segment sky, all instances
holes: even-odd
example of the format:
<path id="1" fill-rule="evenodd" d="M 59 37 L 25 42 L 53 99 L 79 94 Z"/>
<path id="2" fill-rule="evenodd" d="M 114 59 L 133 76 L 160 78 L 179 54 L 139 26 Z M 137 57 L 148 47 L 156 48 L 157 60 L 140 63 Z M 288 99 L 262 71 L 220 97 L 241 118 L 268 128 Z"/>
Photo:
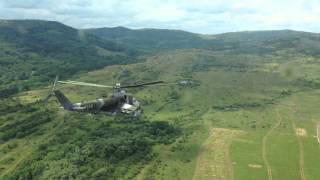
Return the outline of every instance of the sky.
<path id="1" fill-rule="evenodd" d="M 135 29 L 144 28 L 179 29 L 197 33 L 208 34 L 215 34 L 227 32 L 261 30 L 271 30 L 288 29 L 320 33 L 320 0 L 0 0 L 0 19 L 37 19 L 58 21 L 76 28 L 86 28 L 109 27 L 122 26 Z"/>

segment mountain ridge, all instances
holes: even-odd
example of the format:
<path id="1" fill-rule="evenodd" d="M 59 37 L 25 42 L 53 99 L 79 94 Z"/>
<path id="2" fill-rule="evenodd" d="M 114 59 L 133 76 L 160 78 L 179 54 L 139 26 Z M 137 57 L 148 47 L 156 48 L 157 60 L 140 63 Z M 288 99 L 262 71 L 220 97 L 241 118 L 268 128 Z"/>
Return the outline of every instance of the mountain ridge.
<path id="1" fill-rule="evenodd" d="M 95 35 L 104 39 L 111 40 L 123 43 L 129 44 L 130 46 L 134 46 L 147 51 L 155 52 L 164 50 L 177 49 L 203 48 L 215 50 L 216 49 L 220 50 L 222 49 L 239 48 L 239 51 L 244 51 L 249 48 L 255 48 L 256 45 L 263 49 L 267 45 L 279 43 L 273 41 L 286 41 L 281 44 L 283 45 L 278 45 L 279 48 L 283 48 L 280 46 L 291 46 L 299 51 L 306 46 L 311 49 L 311 53 L 318 54 L 316 49 L 312 47 L 315 41 L 317 43 L 320 39 L 320 34 L 300 31 L 288 30 L 277 30 L 255 31 L 248 31 L 232 32 L 210 35 L 198 34 L 180 30 L 156 29 L 139 29 L 135 30 L 123 27 L 116 27 L 112 28 L 101 28 L 85 29 L 87 33 Z M 250 40 L 250 44 L 245 44 Z M 284 44 L 289 42 L 292 44 Z M 229 46 L 226 48 L 222 46 Z"/>

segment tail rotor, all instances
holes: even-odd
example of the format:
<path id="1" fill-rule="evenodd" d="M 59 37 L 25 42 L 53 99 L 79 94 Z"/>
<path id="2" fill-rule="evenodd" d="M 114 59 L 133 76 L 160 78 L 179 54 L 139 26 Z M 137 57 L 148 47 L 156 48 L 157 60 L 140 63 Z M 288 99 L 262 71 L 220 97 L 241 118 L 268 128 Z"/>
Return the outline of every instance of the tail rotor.
<path id="1" fill-rule="evenodd" d="M 55 92 L 56 85 L 58 81 L 58 77 L 57 75 L 52 86 L 51 90 L 49 94 L 43 101 L 45 104 L 47 103 L 49 99 L 53 96 L 55 96 L 54 90 Z"/>

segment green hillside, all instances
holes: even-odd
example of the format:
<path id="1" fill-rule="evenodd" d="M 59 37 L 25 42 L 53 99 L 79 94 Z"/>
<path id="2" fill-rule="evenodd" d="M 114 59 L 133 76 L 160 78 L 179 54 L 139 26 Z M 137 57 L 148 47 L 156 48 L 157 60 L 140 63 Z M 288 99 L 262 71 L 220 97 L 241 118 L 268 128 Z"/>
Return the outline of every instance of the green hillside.
<path id="1" fill-rule="evenodd" d="M 85 32 L 92 34 L 107 40 L 112 40 L 116 42 L 127 44 L 133 47 L 146 51 L 157 52 L 165 50 L 182 49 L 188 49 L 195 48 L 217 50 L 231 50 L 237 53 L 271 53 L 277 50 L 291 48 L 303 53 L 307 53 L 311 55 L 319 55 L 319 45 L 320 35 L 318 34 L 288 30 L 272 31 L 257 31 L 239 32 L 211 35 L 201 35 L 179 30 L 153 29 L 142 29 L 134 30 L 122 27 L 116 27 L 112 28 L 106 28 L 86 29 Z"/>
<path id="2" fill-rule="evenodd" d="M 107 40 L 112 40 L 116 42 L 127 44 L 131 46 L 139 49 L 143 51 L 150 52 L 165 50 L 179 49 L 190 48 L 199 48 L 206 47 L 211 44 L 215 44 L 217 42 L 208 40 L 202 38 L 201 35 L 179 30 L 155 29 L 144 29 L 134 30 L 123 27 L 115 27 L 113 28 L 106 28 L 86 29 L 85 32 L 92 34 Z"/>
<path id="3" fill-rule="evenodd" d="M 193 85 L 181 86 L 177 85 L 148 87 L 133 89 L 128 91 L 141 101 L 144 111 L 138 119 L 125 116 L 109 116 L 102 114 L 90 114 L 71 112 L 61 109 L 53 97 L 46 106 L 36 101 L 48 95 L 48 90 L 40 87 L 0 100 L 0 179 L 161 179 L 233 179 L 237 180 L 276 179 L 320 179 L 319 167 L 320 155 L 317 133 L 319 125 L 320 66 L 319 51 L 320 41 L 317 34 L 292 31 L 271 31 L 227 33 L 214 36 L 189 34 L 204 43 L 200 46 L 176 44 L 171 50 L 165 48 L 173 38 L 163 39 L 163 46 L 145 48 L 139 44 L 133 44 L 129 37 L 139 40 L 140 36 L 131 35 L 131 30 L 120 28 L 121 31 L 130 31 L 129 35 L 118 42 L 127 46 L 154 53 L 140 57 L 142 61 L 125 65 L 111 65 L 101 69 L 88 72 L 79 72 L 72 80 L 112 85 L 116 82 L 129 83 L 162 80 L 169 82 L 178 82 L 182 80 L 191 80 L 198 83 Z M 73 103 L 102 96 L 111 91 L 102 88 L 78 87 L 70 85 L 59 85 L 58 89 L 65 93 Z M 173 34 L 186 32 L 165 30 Z M 121 37 L 117 27 L 115 32 L 111 31 Z M 143 37 L 140 42 L 148 43 Z M 154 32 L 163 30 L 149 30 Z"/>
<path id="4" fill-rule="evenodd" d="M 68 77 L 78 72 L 96 69 L 112 64 L 128 63 L 133 60 L 136 53 L 135 51 L 110 41 L 102 40 L 94 36 L 85 34 L 83 31 L 72 28 L 57 22 L 34 20 L 0 20 L 0 97 L 6 97 L 22 90 L 27 90 L 32 87 L 42 84 L 47 84 L 54 76 L 59 75 L 63 77 Z"/>
<path id="5" fill-rule="evenodd" d="M 242 52 L 247 53 L 252 53 L 256 52 L 261 54 L 262 53 L 271 53 L 275 51 L 278 51 L 282 49 L 292 49 L 296 52 L 307 54 L 313 56 L 319 56 L 319 48 L 320 34 L 297 31 L 287 30 L 283 30 L 279 31 L 254 31 L 242 32 L 228 33 L 216 35 L 217 39 L 221 39 L 227 44 L 231 45 L 231 50 L 237 49 Z"/>

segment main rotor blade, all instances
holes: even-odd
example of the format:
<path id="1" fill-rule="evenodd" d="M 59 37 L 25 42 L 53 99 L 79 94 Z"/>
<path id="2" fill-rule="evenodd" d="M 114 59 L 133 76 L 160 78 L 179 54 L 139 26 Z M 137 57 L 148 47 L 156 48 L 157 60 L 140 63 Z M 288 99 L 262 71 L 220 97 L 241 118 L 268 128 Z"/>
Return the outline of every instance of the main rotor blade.
<path id="1" fill-rule="evenodd" d="M 122 86 L 119 88 L 132 88 L 137 87 L 148 86 L 157 84 L 162 83 L 164 83 L 164 81 L 153 81 L 155 82 L 150 82 L 138 84 L 130 85 Z"/>
<path id="2" fill-rule="evenodd" d="M 56 76 L 52 87 L 51 90 L 50 94 L 52 94 L 56 87 L 57 82 L 59 78 L 60 77 Z"/>
<path id="3" fill-rule="evenodd" d="M 48 101 L 53 95 L 54 97 L 54 93 L 58 80 L 58 78 L 60 77 L 56 76 L 52 86 L 51 89 L 51 90 L 48 96 L 44 99 L 41 101 L 44 102 L 46 105 Z"/>
<path id="4" fill-rule="evenodd" d="M 72 81 L 68 80 L 69 81 L 57 81 L 58 83 L 67 84 L 79 85 L 84 86 L 91 86 L 96 87 L 111 88 L 115 88 L 112 86 L 105 85 L 90 83 L 76 81 Z"/>

